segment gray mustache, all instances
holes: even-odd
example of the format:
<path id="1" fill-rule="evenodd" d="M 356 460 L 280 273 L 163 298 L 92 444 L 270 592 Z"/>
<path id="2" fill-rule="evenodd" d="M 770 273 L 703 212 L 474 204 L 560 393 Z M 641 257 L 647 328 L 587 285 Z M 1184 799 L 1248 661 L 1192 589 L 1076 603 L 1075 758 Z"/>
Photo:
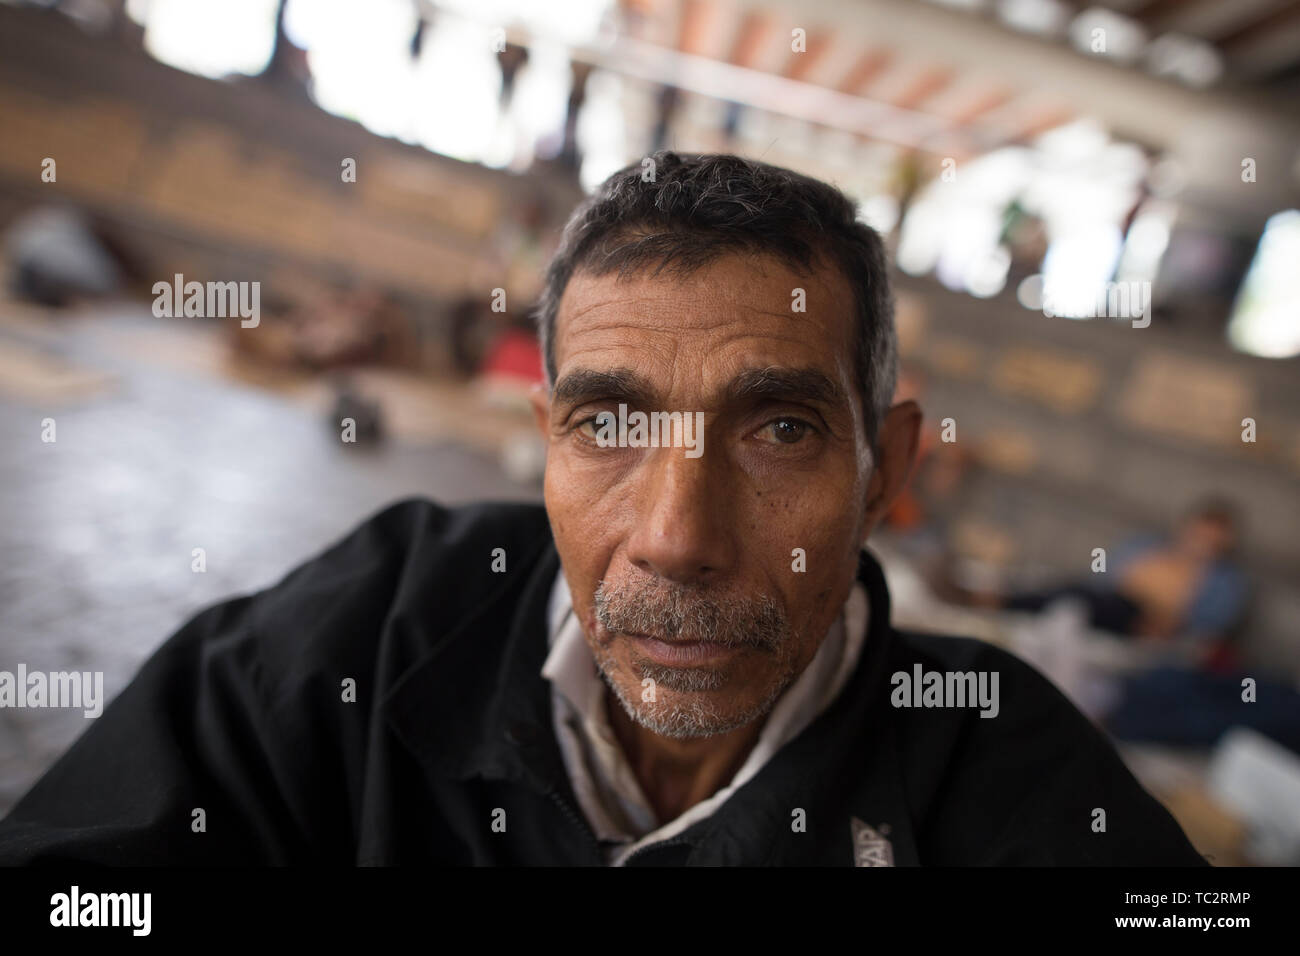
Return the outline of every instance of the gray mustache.
<path id="1" fill-rule="evenodd" d="M 660 639 L 706 641 L 731 646 L 750 646 L 774 651 L 789 640 L 789 626 L 786 616 L 774 599 L 767 595 L 748 597 L 709 594 L 705 590 L 647 581 L 615 584 L 601 580 L 594 594 L 595 614 L 600 625 L 611 632 L 642 634 Z"/>

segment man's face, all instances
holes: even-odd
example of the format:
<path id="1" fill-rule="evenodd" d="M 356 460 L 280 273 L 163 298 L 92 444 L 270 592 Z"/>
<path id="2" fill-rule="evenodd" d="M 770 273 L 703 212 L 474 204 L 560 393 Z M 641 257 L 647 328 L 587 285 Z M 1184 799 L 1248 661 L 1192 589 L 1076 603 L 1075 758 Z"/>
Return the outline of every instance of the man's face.
<path id="1" fill-rule="evenodd" d="M 854 296 L 840 271 L 827 267 L 810 276 L 792 272 L 774 258 L 732 255 L 685 277 L 639 273 L 626 279 L 577 273 L 566 287 L 555 326 L 556 379 L 549 400 L 538 398 L 538 418 L 549 439 L 544 498 L 576 614 L 601 671 L 633 720 L 666 737 L 698 737 L 734 730 L 761 716 L 810 661 L 845 600 L 855 576 L 858 551 L 879 510 L 871 507 L 872 463 L 853 371 Z M 618 415 L 620 402 L 627 411 L 703 413 L 702 453 L 682 447 L 651 447 L 599 445 L 604 412 Z M 797 289 L 803 289 L 807 311 L 792 311 Z"/>

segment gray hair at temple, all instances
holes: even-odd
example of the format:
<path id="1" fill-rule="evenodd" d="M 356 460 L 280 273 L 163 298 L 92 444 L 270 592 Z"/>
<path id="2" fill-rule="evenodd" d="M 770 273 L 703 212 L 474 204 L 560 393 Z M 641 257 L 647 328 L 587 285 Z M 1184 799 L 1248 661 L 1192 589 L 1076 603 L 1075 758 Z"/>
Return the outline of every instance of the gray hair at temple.
<path id="1" fill-rule="evenodd" d="M 555 382 L 554 327 L 559 304 L 569 280 L 578 269 L 598 276 L 616 271 L 623 276 L 653 265 L 655 272 L 686 274 L 732 251 L 766 253 L 807 274 L 823 261 L 836 264 L 848 280 L 856 299 L 855 370 L 870 442 L 875 450 L 881 420 L 891 404 L 897 376 L 897 344 L 886 256 L 880 235 L 858 219 L 855 203 L 833 186 L 780 167 L 725 154 L 685 155 L 663 150 L 650 157 L 653 167 L 642 161 L 614 173 L 571 216 L 547 272 L 545 287 L 535 313 L 544 356 L 548 386 Z"/>

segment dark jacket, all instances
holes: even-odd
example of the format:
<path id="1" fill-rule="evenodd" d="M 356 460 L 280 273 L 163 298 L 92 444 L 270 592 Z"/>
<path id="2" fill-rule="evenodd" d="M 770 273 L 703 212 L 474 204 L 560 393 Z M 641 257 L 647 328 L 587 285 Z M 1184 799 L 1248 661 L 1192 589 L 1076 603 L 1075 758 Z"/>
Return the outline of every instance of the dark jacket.
<path id="1" fill-rule="evenodd" d="M 0 862 L 456 864 L 601 864 L 604 860 L 572 794 L 552 729 L 550 686 L 539 674 L 548 651 L 546 605 L 560 564 L 543 508 L 529 505 L 484 505 L 451 509 L 415 499 L 394 504 L 266 591 L 221 603 L 197 614 L 163 645 L 105 711 L 0 824 Z M 893 864 L 1203 864 L 1169 814 L 1137 784 L 1105 738 L 1040 674 L 1006 652 L 975 640 L 902 633 L 890 627 L 888 596 L 878 564 L 864 551 L 858 572 L 870 596 L 870 626 L 859 666 L 837 701 L 707 819 L 632 856 L 630 864 L 854 864 L 854 835 L 885 839 Z M 989 720 L 973 709 L 903 709 L 891 705 L 891 673 L 923 670 L 1000 672 L 1000 714 Z M 495 548 L 505 549 L 506 571 L 492 571 Z M 1105 810 L 1105 832 L 1094 831 L 1095 808 Z M 355 702 L 344 701 L 348 679 L 355 681 Z"/>

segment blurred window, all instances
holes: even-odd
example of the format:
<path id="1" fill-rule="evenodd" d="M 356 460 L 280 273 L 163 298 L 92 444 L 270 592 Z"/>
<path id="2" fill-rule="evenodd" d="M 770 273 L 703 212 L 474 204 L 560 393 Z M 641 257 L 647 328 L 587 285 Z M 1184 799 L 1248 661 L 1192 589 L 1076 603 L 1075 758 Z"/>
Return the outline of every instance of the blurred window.
<path id="1" fill-rule="evenodd" d="M 181 70 L 218 79 L 235 73 L 255 75 L 265 70 L 273 51 L 275 35 L 276 0 L 128 0 L 128 14 L 145 29 L 144 44 L 147 51 L 160 61 Z"/>
<path id="2" fill-rule="evenodd" d="M 1300 355 L 1300 261 L 1300 210 L 1291 209 L 1275 214 L 1267 222 L 1251 264 L 1238 294 L 1228 329 L 1229 341 L 1239 350 L 1264 357 L 1285 358 Z"/>

